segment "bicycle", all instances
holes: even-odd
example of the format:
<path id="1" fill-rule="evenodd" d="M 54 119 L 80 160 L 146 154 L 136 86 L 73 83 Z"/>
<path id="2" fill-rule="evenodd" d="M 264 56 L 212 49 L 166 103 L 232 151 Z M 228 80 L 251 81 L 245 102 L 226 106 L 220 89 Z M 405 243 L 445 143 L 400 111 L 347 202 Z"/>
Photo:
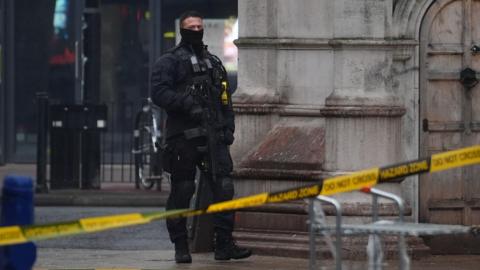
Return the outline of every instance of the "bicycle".
<path id="1" fill-rule="evenodd" d="M 134 140 L 133 150 L 135 165 L 135 186 L 138 190 L 141 187 L 145 189 L 152 189 L 156 182 L 157 185 L 157 190 L 161 191 L 161 185 L 162 181 L 166 176 L 163 170 L 162 163 L 162 156 L 164 141 L 164 137 L 162 133 L 163 127 L 162 113 L 160 108 L 153 104 L 151 99 L 147 98 L 146 102 L 142 105 L 142 109 L 137 114 L 135 120 L 135 128 L 133 132 Z"/>

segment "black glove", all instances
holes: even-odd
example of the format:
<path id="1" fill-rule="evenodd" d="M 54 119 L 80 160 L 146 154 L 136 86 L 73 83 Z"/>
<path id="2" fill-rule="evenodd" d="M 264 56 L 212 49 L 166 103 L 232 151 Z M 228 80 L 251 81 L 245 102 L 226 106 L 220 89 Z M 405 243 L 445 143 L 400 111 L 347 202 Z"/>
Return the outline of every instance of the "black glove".
<path id="1" fill-rule="evenodd" d="M 194 99 L 191 95 L 185 94 L 184 94 L 181 100 L 181 104 L 182 108 L 183 111 L 188 113 L 190 110 L 195 104 L 196 103 Z"/>
<path id="2" fill-rule="evenodd" d="M 188 113 L 189 116 L 191 120 L 198 123 L 202 121 L 203 111 L 202 107 L 200 105 L 196 104 L 195 104 L 193 105 L 192 105 Z"/>
<path id="3" fill-rule="evenodd" d="M 233 144 L 234 140 L 234 136 L 233 133 L 230 129 L 227 128 L 223 130 L 223 140 L 225 143 L 225 144 L 229 145 Z"/>

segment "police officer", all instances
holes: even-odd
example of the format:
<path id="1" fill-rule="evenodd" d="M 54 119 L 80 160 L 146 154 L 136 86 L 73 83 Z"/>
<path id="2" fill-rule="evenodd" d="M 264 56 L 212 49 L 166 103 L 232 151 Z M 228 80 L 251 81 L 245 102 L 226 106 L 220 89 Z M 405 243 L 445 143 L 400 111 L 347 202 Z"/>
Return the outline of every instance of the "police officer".
<path id="1" fill-rule="evenodd" d="M 234 194 L 233 182 L 230 176 L 233 166 L 228 146 L 233 143 L 234 119 L 226 71 L 218 57 L 210 54 L 203 42 L 203 16 L 195 11 L 188 11 L 180 16 L 180 26 L 181 42 L 161 57 L 155 64 L 152 75 L 152 101 L 164 109 L 168 115 L 166 127 L 167 131 L 167 146 L 164 161 L 164 169 L 171 173 L 171 190 L 167 203 L 167 210 L 189 208 L 189 203 L 195 189 L 196 165 L 200 168 L 210 181 L 214 203 L 232 199 Z M 237 246 L 233 240 L 234 212 L 216 213 L 213 218 L 215 235 L 215 260 L 241 259 L 251 256 L 251 251 Z M 186 222 L 185 218 L 167 219 L 167 227 L 171 240 L 175 245 L 175 259 L 177 263 L 191 263 L 192 259 L 188 248 Z"/>

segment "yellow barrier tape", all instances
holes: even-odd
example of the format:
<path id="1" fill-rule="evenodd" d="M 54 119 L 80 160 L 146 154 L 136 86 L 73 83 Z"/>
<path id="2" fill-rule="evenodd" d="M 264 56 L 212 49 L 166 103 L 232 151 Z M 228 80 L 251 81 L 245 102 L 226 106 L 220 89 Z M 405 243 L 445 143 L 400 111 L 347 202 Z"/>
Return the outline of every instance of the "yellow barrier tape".
<path id="1" fill-rule="evenodd" d="M 0 245 L 6 245 L 22 243 L 27 242 L 27 240 L 24 236 L 19 226 L 9 226 L 7 227 L 0 227 Z"/>
<path id="2" fill-rule="evenodd" d="M 52 238 L 69 235 L 92 232 L 146 223 L 160 219 L 186 217 L 250 207 L 258 206 L 268 203 L 282 202 L 317 196 L 318 194 L 329 195 L 356 190 L 376 185 L 379 180 L 384 181 L 421 173 L 439 171 L 473 164 L 480 163 L 480 145 L 437 154 L 431 157 L 380 168 L 374 168 L 361 171 L 352 174 L 325 179 L 322 183 L 271 193 L 263 193 L 214 204 L 210 205 L 207 209 L 179 209 L 159 212 L 141 213 L 85 218 L 75 221 L 41 225 L 0 227 L 0 246 L 5 245 L 17 244 L 35 240 Z"/>
<path id="3" fill-rule="evenodd" d="M 381 181 L 384 181 L 393 179 L 397 179 L 401 177 L 405 177 L 411 175 L 412 175 L 430 171 L 429 159 L 425 159 L 423 160 L 419 160 L 405 163 L 391 166 L 387 167 L 380 168 L 379 176 Z"/>
<path id="4" fill-rule="evenodd" d="M 23 233 L 27 239 L 36 240 L 45 239 L 57 236 L 63 236 L 77 234 L 83 232 L 82 228 L 79 223 L 75 221 L 75 222 L 66 223 L 60 224 L 47 225 L 43 226 L 43 225 L 24 228 Z"/>
<path id="5" fill-rule="evenodd" d="M 91 232 L 115 228 L 132 225 L 148 223 L 149 219 L 144 217 L 139 213 L 135 213 L 131 214 L 117 215 L 105 217 L 97 217 L 80 219 L 79 221 L 85 231 Z"/>
<path id="6" fill-rule="evenodd" d="M 348 175 L 335 177 L 334 178 L 326 179 L 323 183 L 322 189 L 320 195 L 330 195 L 349 191 L 358 190 L 364 187 L 368 187 L 373 186 L 377 183 L 379 172 L 379 168 L 373 168 Z"/>
<path id="7" fill-rule="evenodd" d="M 311 197 L 318 195 L 320 192 L 320 185 L 315 185 L 313 186 L 309 186 L 292 190 L 289 190 L 281 192 L 277 192 L 272 194 L 268 196 L 267 203 L 273 203 L 287 201 L 295 200 L 304 198 Z"/>
<path id="8" fill-rule="evenodd" d="M 155 212 L 145 213 L 142 215 L 150 221 L 161 219 L 178 217 L 182 217 L 186 215 L 185 214 L 192 211 L 193 210 L 185 209 L 174 209 L 176 210 L 171 210 L 160 212 Z"/>
<path id="9" fill-rule="evenodd" d="M 433 172 L 469 165 L 477 163 L 480 163 L 480 146 L 474 146 L 470 147 L 461 149 L 432 155 L 431 160 L 431 167 L 430 171 Z"/>
<path id="10" fill-rule="evenodd" d="M 268 195 L 268 193 L 262 193 L 257 195 L 245 197 L 229 201 L 213 204 L 208 207 L 206 211 L 206 213 L 218 212 L 222 211 L 235 210 L 235 209 L 251 207 L 258 206 L 263 204 L 267 201 Z"/>
<path id="11" fill-rule="evenodd" d="M 205 210 L 201 209 L 202 210 L 193 210 L 186 212 L 182 214 L 181 213 L 181 217 L 189 217 L 201 215 L 205 213 Z"/>

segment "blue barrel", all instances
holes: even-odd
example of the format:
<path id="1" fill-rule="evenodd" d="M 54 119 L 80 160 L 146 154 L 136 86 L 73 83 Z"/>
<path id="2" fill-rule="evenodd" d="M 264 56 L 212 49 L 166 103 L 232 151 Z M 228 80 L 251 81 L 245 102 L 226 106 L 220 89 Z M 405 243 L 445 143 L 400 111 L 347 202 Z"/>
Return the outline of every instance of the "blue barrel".
<path id="1" fill-rule="evenodd" d="M 16 176 L 7 176 L 4 182 L 2 192 L 0 226 L 23 225 L 29 225 L 34 223 L 33 185 L 33 181 L 30 177 Z M 0 269 L 9 269 L 28 270 L 33 268 L 33 265 L 36 259 L 36 246 L 32 243 L 26 243 L 24 244 L 12 245 L 4 247 L 0 256 L 3 259 L 0 263 Z"/>

